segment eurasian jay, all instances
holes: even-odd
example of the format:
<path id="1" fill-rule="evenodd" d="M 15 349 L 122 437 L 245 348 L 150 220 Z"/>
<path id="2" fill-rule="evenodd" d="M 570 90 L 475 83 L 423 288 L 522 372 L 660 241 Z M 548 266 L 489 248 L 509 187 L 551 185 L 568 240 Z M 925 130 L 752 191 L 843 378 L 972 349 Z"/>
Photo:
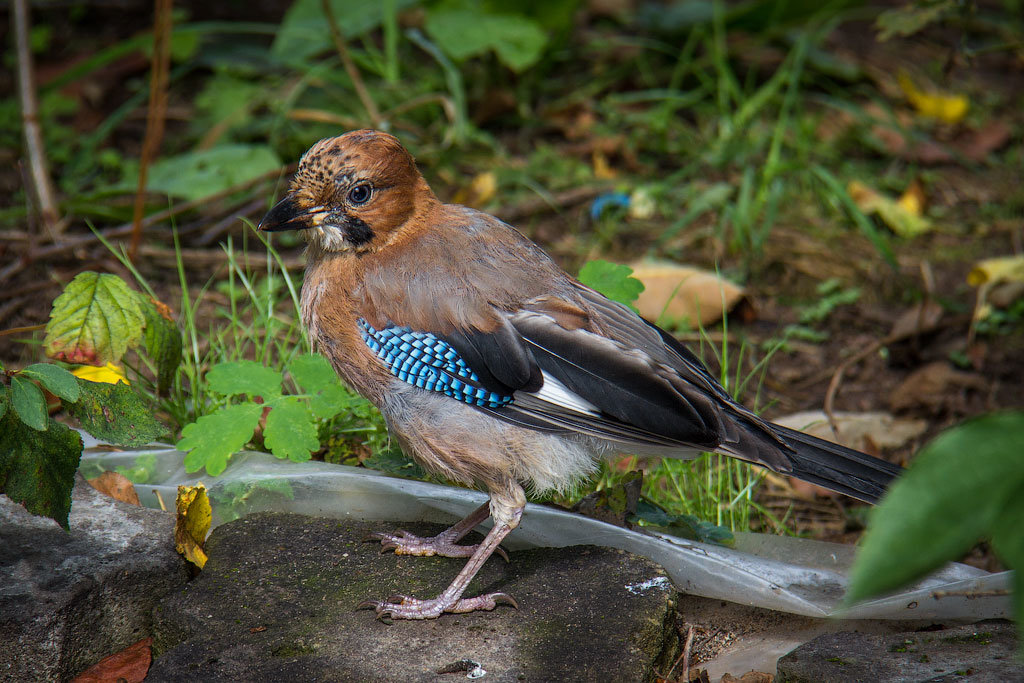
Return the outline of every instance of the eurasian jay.
<path id="1" fill-rule="evenodd" d="M 400 596 L 362 603 L 383 619 L 423 619 L 516 603 L 503 592 L 463 598 L 468 583 L 522 517 L 526 500 L 524 487 L 532 491 L 563 490 L 594 472 L 598 459 L 619 451 L 688 459 L 704 451 L 726 454 L 873 503 L 901 469 L 883 460 L 767 422 L 733 400 L 688 349 L 666 332 L 572 278 L 518 231 L 485 212 L 440 203 L 397 138 L 381 132 L 361 130 L 318 142 L 303 155 L 289 191 L 269 212 L 258 227 L 266 231 L 301 230 L 308 243 L 300 312 L 312 338 L 344 381 L 378 407 L 404 450 L 427 469 L 461 484 L 485 486 L 491 500 L 436 537 L 421 538 L 402 531 L 374 536 L 397 553 L 470 558 L 450 586 L 432 600 Z M 457 542 L 490 515 L 494 524 L 478 546 L 461 545 Z"/>

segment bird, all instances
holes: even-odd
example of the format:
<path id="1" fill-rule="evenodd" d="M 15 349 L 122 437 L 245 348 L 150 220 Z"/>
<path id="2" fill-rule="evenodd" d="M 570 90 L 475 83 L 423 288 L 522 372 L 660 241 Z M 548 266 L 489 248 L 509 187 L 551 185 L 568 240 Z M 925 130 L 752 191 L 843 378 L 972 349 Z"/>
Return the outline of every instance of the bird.
<path id="1" fill-rule="evenodd" d="M 639 453 L 686 459 L 704 452 L 722 453 L 871 503 L 877 501 L 902 468 L 883 460 L 767 421 L 733 399 L 691 351 L 668 332 L 576 280 L 519 231 L 485 212 L 439 201 L 400 140 L 382 131 L 356 130 L 317 142 L 303 155 L 286 193 L 268 212 L 257 228 L 266 232 L 299 230 L 306 240 L 306 264 L 300 302 L 302 320 L 316 348 L 325 355 L 341 379 L 376 406 L 403 450 L 429 471 L 457 483 L 486 489 L 490 500 L 438 536 L 422 537 L 403 531 L 372 534 L 371 539 L 399 554 L 469 558 L 447 589 L 431 599 L 400 595 L 360 603 L 357 608 L 373 609 L 381 620 L 422 619 L 518 605 L 512 596 L 501 592 L 465 597 L 467 586 L 492 553 L 506 556 L 499 544 L 521 522 L 528 492 L 564 491 L 592 475 L 601 459 L 617 453 Z M 489 517 L 494 522 L 480 543 L 469 546 L 458 542 Z"/>

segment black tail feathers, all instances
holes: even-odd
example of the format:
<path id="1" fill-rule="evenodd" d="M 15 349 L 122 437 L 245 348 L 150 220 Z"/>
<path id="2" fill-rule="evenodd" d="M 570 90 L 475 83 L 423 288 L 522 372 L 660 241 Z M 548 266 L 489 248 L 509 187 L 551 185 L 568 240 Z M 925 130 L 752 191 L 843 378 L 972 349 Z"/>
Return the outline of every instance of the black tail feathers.
<path id="1" fill-rule="evenodd" d="M 869 503 L 875 503 L 883 495 L 894 478 L 904 469 L 896 465 L 855 450 L 788 428 L 773 424 L 771 428 L 794 449 L 787 455 L 792 466 L 789 474 L 798 478 L 850 496 Z"/>

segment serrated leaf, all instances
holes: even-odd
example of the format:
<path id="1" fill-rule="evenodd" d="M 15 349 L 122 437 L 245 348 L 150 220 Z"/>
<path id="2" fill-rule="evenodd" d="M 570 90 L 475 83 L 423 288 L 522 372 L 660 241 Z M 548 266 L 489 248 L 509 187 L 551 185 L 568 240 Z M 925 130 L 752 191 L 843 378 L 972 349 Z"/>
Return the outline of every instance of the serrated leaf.
<path id="1" fill-rule="evenodd" d="M 628 306 L 635 311 L 637 310 L 633 304 L 644 289 L 644 284 L 632 276 L 633 270 L 627 266 L 598 259 L 587 262 L 580 270 L 578 279 L 585 285 L 599 292 L 608 298 Z"/>
<path id="2" fill-rule="evenodd" d="M 281 395 L 282 376 L 280 372 L 250 360 L 219 363 L 211 368 L 206 377 L 210 390 L 216 393 L 226 396 L 245 395 L 260 396 L 266 399 L 273 398 Z"/>
<path id="3" fill-rule="evenodd" d="M 309 406 L 313 416 L 319 419 L 328 419 L 340 413 L 350 402 L 352 395 L 340 382 L 334 370 L 322 355 L 305 354 L 295 358 L 288 366 L 289 373 L 301 388 L 314 395 L 310 400 Z"/>
<path id="4" fill-rule="evenodd" d="M 67 531 L 71 502 L 71 492 L 82 449 L 82 441 L 78 433 L 50 418 L 45 431 L 39 431 L 28 427 L 10 411 L 0 419 L 0 491 L 33 514 L 50 517 Z"/>
<path id="5" fill-rule="evenodd" d="M 171 317 L 169 308 L 160 302 L 140 296 L 140 308 L 146 320 L 144 338 L 147 354 L 157 363 L 157 378 L 158 392 L 161 396 L 167 395 L 182 357 L 182 336 L 177 326 Z"/>
<path id="6" fill-rule="evenodd" d="M 850 587 L 845 600 L 851 603 L 903 586 L 963 554 L 979 539 L 992 533 L 1008 501 L 1015 496 L 1019 501 L 1024 482 L 1024 412 L 1010 412 L 987 415 L 967 422 L 940 435 L 920 452 L 907 471 L 893 485 L 874 512 L 851 572 Z"/>
<path id="7" fill-rule="evenodd" d="M 40 389 L 30 380 L 14 375 L 11 379 L 11 400 L 14 411 L 23 423 L 36 430 L 44 432 L 47 428 L 47 420 L 48 416 L 44 397 Z"/>
<path id="8" fill-rule="evenodd" d="M 195 486 L 178 486 L 176 502 L 175 544 L 177 552 L 202 570 L 208 558 L 203 547 L 212 521 L 212 510 L 205 485 L 200 483 Z"/>
<path id="9" fill-rule="evenodd" d="M 205 467 L 208 474 L 215 477 L 223 472 L 231 455 L 243 448 L 252 437 L 262 413 L 263 406 L 253 403 L 242 403 L 221 408 L 211 414 L 201 417 L 194 423 L 185 426 L 182 432 L 183 438 L 175 445 L 179 450 L 188 451 L 184 461 L 186 472 L 195 472 Z"/>
<path id="10" fill-rule="evenodd" d="M 94 382 L 78 379 L 81 395 L 78 401 L 65 405 L 68 412 L 79 421 L 84 430 L 105 443 L 122 446 L 138 446 L 145 445 L 167 434 L 167 428 L 154 417 L 152 407 L 126 384 L 121 382 L 114 384 Z"/>
<path id="11" fill-rule="evenodd" d="M 84 271 L 74 278 L 55 301 L 46 327 L 45 350 L 49 357 L 71 363 L 102 365 L 108 362 L 118 362 L 129 348 L 135 346 L 141 339 L 145 320 L 140 310 L 135 293 L 117 276 Z"/>
<path id="12" fill-rule="evenodd" d="M 437 10 L 431 11 L 428 15 L 425 27 L 428 34 L 448 55 L 457 60 L 479 55 L 491 50 L 495 52 L 502 63 L 517 72 L 535 64 L 540 58 L 547 41 L 547 34 L 537 23 L 525 16 L 512 14 L 491 14 L 478 7 L 473 9 Z"/>
<path id="13" fill-rule="evenodd" d="M 38 381 L 48 390 L 55 395 L 64 400 L 73 402 L 78 400 L 81 391 L 74 375 L 66 369 L 51 364 L 39 363 L 27 367 L 21 371 L 21 375 Z"/>
<path id="14" fill-rule="evenodd" d="M 264 432 L 264 440 L 266 445 L 276 457 L 289 459 L 295 462 L 302 462 L 310 459 L 311 453 L 320 447 L 317 430 L 307 407 L 297 399 L 286 398 L 274 406 L 267 417 Z"/>

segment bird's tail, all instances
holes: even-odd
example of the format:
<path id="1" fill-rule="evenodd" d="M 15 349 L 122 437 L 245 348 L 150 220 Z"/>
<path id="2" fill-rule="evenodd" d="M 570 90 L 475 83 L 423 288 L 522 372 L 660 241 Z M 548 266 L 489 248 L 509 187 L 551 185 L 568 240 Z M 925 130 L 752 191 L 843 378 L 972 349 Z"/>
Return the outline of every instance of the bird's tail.
<path id="1" fill-rule="evenodd" d="M 787 474 L 870 503 L 875 503 L 885 492 L 892 481 L 904 468 L 861 452 L 779 425 L 771 424 L 770 428 L 792 447 L 792 451 L 786 453 L 792 468 Z"/>

